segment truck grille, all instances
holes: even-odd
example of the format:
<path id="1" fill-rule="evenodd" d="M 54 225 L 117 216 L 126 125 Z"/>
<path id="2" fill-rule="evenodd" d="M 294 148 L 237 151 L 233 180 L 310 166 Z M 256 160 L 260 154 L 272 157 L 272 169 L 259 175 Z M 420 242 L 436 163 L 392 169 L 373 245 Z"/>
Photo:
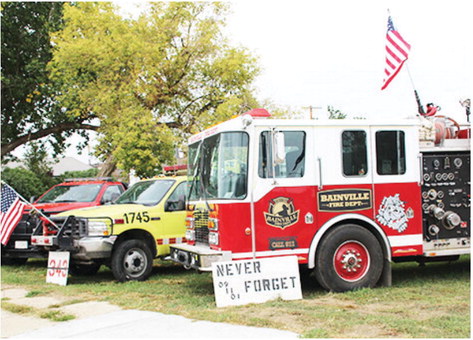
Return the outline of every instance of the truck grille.
<path id="1" fill-rule="evenodd" d="M 15 228 L 12 235 L 30 235 L 34 232 L 33 231 L 39 222 L 40 222 L 38 218 L 34 215 L 30 215 L 25 213 L 26 214 L 23 214 L 21 219 L 18 224 Z"/>
<path id="2" fill-rule="evenodd" d="M 83 218 L 79 218 L 71 216 L 67 217 L 52 217 L 51 220 L 57 224 L 61 229 L 60 234 L 64 237 L 74 239 L 78 239 L 82 237 L 87 236 L 88 233 L 87 228 L 87 220 Z"/>
<path id="3" fill-rule="evenodd" d="M 198 210 L 194 212 L 195 223 L 194 228 L 195 226 L 195 235 L 196 243 L 209 244 L 209 239 L 208 218 L 209 214 L 208 211 L 206 211 Z"/>

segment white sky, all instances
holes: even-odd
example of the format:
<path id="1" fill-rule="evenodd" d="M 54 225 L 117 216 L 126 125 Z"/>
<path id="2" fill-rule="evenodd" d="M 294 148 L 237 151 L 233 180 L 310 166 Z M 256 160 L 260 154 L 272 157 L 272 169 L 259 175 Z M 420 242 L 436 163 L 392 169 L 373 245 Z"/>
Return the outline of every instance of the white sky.
<path id="1" fill-rule="evenodd" d="M 417 113 L 417 107 L 407 66 L 423 105 L 432 102 L 442 107 L 441 114 L 455 118 L 459 122 L 466 121 L 464 110 L 459 103 L 459 99 L 472 98 L 473 91 L 472 14 L 470 0 L 452 0 L 448 1 L 428 0 L 317 0 L 307 1 L 233 0 L 232 13 L 228 19 L 226 33 L 233 45 L 246 47 L 258 58 L 262 71 L 255 84 L 258 100 L 270 99 L 275 105 L 288 106 L 296 110 L 308 113 L 303 107 L 313 106 L 323 108 L 314 111 L 317 117 L 325 117 L 328 104 L 350 116 L 381 117 L 404 117 Z M 380 91 L 384 73 L 385 47 L 388 7 L 396 28 L 412 47 L 408 62 L 397 76 L 384 91 Z M 87 150 L 79 157 L 72 146 L 67 154 L 87 162 Z M 131 12 L 138 1 L 120 1 Z"/>
<path id="2" fill-rule="evenodd" d="M 341 0 L 321 1 L 250 1 L 242 0 L 233 2 L 234 13 L 229 20 L 229 31 L 233 41 L 252 50 L 259 58 L 263 71 L 256 84 L 260 98 L 271 98 L 274 103 L 299 108 L 311 105 L 323 108 L 315 113 L 324 117 L 328 104 L 352 116 L 404 117 L 417 112 L 413 88 L 406 65 L 387 88 L 381 92 L 384 68 L 387 19 L 389 8 L 396 28 L 412 47 L 407 64 L 414 84 L 424 105 L 432 101 L 443 108 L 441 113 L 464 121 L 464 110 L 459 104 L 459 98 L 472 98 L 472 46 L 471 25 L 472 13 L 466 1 L 426 1 L 422 0 L 396 1 Z"/>

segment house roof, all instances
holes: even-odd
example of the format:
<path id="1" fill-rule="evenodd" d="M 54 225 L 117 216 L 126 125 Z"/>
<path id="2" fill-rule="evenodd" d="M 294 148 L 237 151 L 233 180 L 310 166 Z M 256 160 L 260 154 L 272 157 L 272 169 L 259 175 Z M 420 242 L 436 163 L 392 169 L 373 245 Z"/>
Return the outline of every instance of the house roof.
<path id="1" fill-rule="evenodd" d="M 58 176 L 63 174 L 68 171 L 79 171 L 88 170 L 93 168 L 92 166 L 82 162 L 72 157 L 63 157 L 65 158 L 51 159 L 46 159 L 52 169 L 53 176 Z M 13 168 L 24 166 L 24 163 L 20 161 L 21 162 L 10 162 L 6 164 L 6 167 Z"/>

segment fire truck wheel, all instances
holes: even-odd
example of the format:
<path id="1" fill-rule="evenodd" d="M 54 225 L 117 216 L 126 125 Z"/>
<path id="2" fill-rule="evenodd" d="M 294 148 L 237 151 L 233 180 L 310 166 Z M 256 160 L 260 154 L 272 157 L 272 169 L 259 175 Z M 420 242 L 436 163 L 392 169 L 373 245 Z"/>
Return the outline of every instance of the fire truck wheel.
<path id="1" fill-rule="evenodd" d="M 131 281 L 143 281 L 147 279 L 151 273 L 152 269 L 153 259 L 152 252 L 144 241 L 136 239 L 130 239 L 132 240 L 127 240 L 119 244 L 113 253 L 111 264 L 112 272 L 116 280 L 120 282 Z"/>
<path id="2" fill-rule="evenodd" d="M 315 274 L 318 281 L 324 288 L 330 291 L 339 292 L 347 291 L 367 287 L 374 287 L 378 281 L 382 272 L 383 262 L 383 255 L 381 247 L 375 236 L 368 230 L 360 226 L 351 224 L 347 224 L 336 228 L 323 238 L 321 245 L 317 251 L 316 260 Z"/>

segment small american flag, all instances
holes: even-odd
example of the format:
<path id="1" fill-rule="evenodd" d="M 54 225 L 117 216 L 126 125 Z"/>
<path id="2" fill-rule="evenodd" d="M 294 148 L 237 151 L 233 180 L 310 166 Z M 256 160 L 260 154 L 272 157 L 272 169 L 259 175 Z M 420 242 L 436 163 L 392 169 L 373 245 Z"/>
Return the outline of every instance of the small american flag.
<path id="1" fill-rule="evenodd" d="M 411 46 L 404 40 L 398 31 L 394 27 L 391 17 L 389 15 L 388 20 L 388 26 L 386 38 L 386 55 L 385 78 L 381 90 L 384 90 L 398 73 L 404 63 L 408 58 Z"/>
<path id="2" fill-rule="evenodd" d="M 6 245 L 8 242 L 13 231 L 17 225 L 22 216 L 24 210 L 27 206 L 22 202 L 21 202 L 19 197 L 15 191 L 7 185 L 2 184 L 1 189 L 1 209 L 0 216 L 1 238 L 1 244 Z"/>

